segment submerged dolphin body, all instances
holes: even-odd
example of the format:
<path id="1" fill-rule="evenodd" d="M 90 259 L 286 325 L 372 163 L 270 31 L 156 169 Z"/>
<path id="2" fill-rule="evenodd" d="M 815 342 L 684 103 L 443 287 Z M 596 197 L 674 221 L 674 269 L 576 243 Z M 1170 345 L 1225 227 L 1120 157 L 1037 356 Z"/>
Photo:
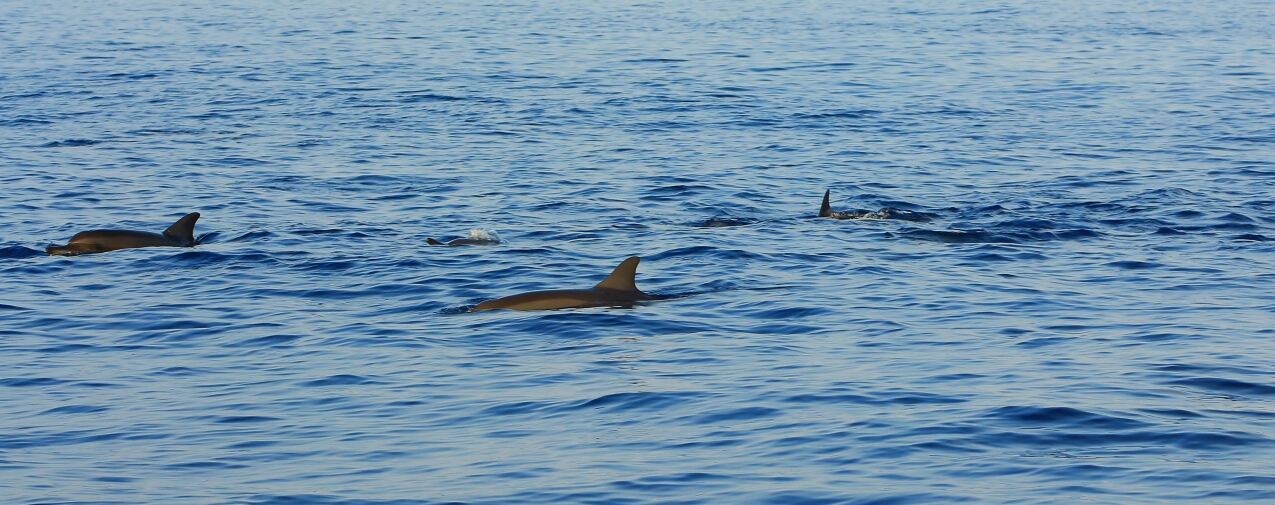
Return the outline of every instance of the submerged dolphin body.
<path id="1" fill-rule="evenodd" d="M 501 308 L 517 310 L 545 310 L 578 307 L 587 307 L 630 304 L 639 301 L 660 299 L 665 297 L 646 294 L 638 289 L 635 284 L 635 272 L 641 258 L 635 256 L 625 260 L 605 279 L 592 288 L 588 289 L 535 291 L 482 302 L 469 311 L 475 311 Z"/>
<path id="2" fill-rule="evenodd" d="M 821 218 L 825 217 L 842 220 L 851 219 L 893 219 L 918 222 L 930 221 L 938 216 L 932 214 L 905 210 L 887 207 L 877 211 L 856 210 L 852 211 L 832 211 L 830 204 L 830 190 L 826 190 L 820 209 L 817 216 Z"/>
<path id="3" fill-rule="evenodd" d="M 98 253 L 121 249 L 162 246 L 173 247 L 191 247 L 198 244 L 193 235 L 194 226 L 201 214 L 195 212 L 182 217 L 162 233 L 157 233 L 128 230 L 91 230 L 78 233 L 64 246 L 52 246 L 45 249 L 48 254 L 69 256 L 90 253 Z"/>
<path id="4" fill-rule="evenodd" d="M 427 238 L 427 243 L 431 245 L 446 245 L 450 246 L 469 245 L 492 245 L 499 244 L 501 241 L 497 233 L 494 231 L 480 230 L 470 230 L 468 237 L 455 239 L 447 242 L 443 242 L 432 238 Z"/>

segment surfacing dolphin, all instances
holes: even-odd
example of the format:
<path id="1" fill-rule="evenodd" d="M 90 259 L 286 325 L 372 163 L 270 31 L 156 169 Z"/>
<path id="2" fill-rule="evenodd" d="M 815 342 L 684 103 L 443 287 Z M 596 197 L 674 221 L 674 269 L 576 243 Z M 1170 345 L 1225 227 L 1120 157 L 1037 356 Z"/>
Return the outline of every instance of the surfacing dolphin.
<path id="1" fill-rule="evenodd" d="M 877 211 L 856 210 L 852 211 L 832 211 L 830 204 L 830 190 L 826 190 L 817 218 L 825 217 L 842 220 L 851 219 L 893 219 L 917 222 L 929 221 L 938 216 L 933 214 L 899 209 L 887 207 Z"/>
<path id="2" fill-rule="evenodd" d="M 198 244 L 193 235 L 194 226 L 201 214 L 195 212 L 186 215 L 178 220 L 162 233 L 157 233 L 128 230 L 93 230 L 81 232 L 73 236 L 66 246 L 52 246 L 45 249 L 48 254 L 69 256 L 90 253 L 98 253 L 121 249 L 162 246 L 173 247 L 191 247 Z"/>
<path id="3" fill-rule="evenodd" d="M 517 310 L 546 310 L 577 307 L 589 307 L 631 304 L 638 301 L 662 299 L 666 297 L 646 294 L 637 288 L 635 282 L 635 273 L 641 258 L 635 256 L 625 260 L 605 279 L 590 289 L 534 291 L 483 302 L 472 308 L 469 312 L 501 308 Z"/>
<path id="4" fill-rule="evenodd" d="M 497 233 L 493 231 L 474 229 L 469 232 L 468 238 L 460 238 L 445 242 L 440 241 L 433 238 L 427 238 L 427 243 L 431 245 L 446 245 L 450 246 L 469 245 L 492 245 L 499 244 L 501 241 Z"/>

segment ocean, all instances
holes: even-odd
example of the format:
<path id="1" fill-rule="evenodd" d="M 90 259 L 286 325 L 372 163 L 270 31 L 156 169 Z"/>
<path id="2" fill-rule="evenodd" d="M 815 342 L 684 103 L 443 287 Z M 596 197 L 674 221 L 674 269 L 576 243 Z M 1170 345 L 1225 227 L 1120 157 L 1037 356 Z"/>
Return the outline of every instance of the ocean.
<path id="1" fill-rule="evenodd" d="M 1265 1 L 1047 2 L 930 0 L 880 3 L 795 1 L 177 2 L 108 0 L 101 2 L 4 2 L 0 10 L 0 504 L 322 504 L 351 505 L 558 503 L 599 504 L 1231 503 L 1275 501 L 1275 6 Z M 590 288 L 629 256 L 641 256 L 636 286 L 666 299 L 612 307 L 468 312 L 478 302 L 531 290 Z M 82 230 L 116 228 L 160 232 L 188 212 L 200 212 L 194 248 L 140 248 L 69 257 L 44 254 Z M 430 246 L 472 233 L 498 235 L 495 246 Z M 816 218 L 825 190 L 833 209 L 855 219 Z"/>

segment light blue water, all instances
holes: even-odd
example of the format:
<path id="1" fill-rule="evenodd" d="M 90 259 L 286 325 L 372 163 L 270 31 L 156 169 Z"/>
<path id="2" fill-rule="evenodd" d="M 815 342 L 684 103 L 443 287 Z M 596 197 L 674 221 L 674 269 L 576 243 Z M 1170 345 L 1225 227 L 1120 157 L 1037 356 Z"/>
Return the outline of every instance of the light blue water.
<path id="1" fill-rule="evenodd" d="M 5 2 L 0 8 L 0 498 L 5 503 L 1128 503 L 1267 501 L 1275 499 L 1275 7 L 1266 1 L 1038 2 L 926 1 L 893 5 L 798 2 L 556 2 L 348 4 L 352 2 Z M 536 289 L 589 287 L 630 254 L 643 256 L 637 284 L 647 292 L 688 296 L 627 308 L 463 313 L 477 301 Z M 81 230 L 108 227 L 158 231 L 193 210 L 206 243 L 193 249 L 150 248 L 61 259 L 41 252 Z M 930 221 L 812 219 L 827 188 L 835 210 L 903 209 L 935 215 Z M 497 230 L 506 243 L 490 247 L 430 247 L 424 239 L 464 237 L 472 229 Z"/>

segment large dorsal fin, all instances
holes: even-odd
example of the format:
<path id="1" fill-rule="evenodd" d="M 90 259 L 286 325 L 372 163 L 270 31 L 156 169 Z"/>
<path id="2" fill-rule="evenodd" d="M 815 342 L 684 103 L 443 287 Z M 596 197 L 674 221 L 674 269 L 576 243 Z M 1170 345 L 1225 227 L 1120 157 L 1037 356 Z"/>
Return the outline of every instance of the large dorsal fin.
<path id="1" fill-rule="evenodd" d="M 640 261 L 640 257 L 634 256 L 625 260 L 618 266 L 613 271 L 606 279 L 596 285 L 594 289 L 604 289 L 622 291 L 639 291 L 635 283 L 635 277 L 636 269 Z"/>
<path id="2" fill-rule="evenodd" d="M 193 244 L 195 241 L 193 234 L 193 230 L 196 222 L 201 215 L 197 212 L 193 212 L 182 217 L 162 233 L 169 239 L 182 244 Z"/>
<path id="3" fill-rule="evenodd" d="M 823 198 L 822 204 L 817 217 L 828 217 L 831 215 L 830 198 L 830 190 L 826 190 L 825 194 Z"/>

